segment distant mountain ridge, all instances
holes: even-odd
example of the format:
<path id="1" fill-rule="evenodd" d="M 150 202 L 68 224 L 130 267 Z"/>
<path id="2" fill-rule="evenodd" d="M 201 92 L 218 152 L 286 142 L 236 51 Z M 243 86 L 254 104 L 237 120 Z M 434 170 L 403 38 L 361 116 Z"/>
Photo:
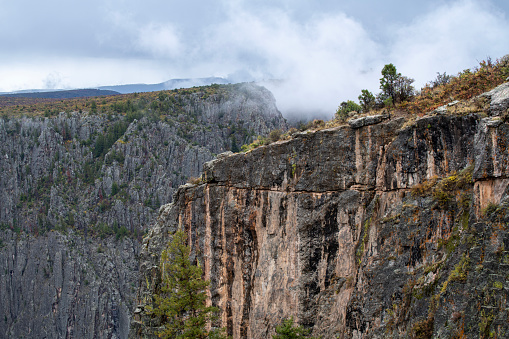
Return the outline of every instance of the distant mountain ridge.
<path id="1" fill-rule="evenodd" d="M 135 93 L 147 92 L 151 92 L 181 88 L 188 88 L 198 86 L 205 86 L 213 84 L 230 84 L 234 82 L 228 79 L 217 77 L 207 77 L 205 78 L 172 79 L 161 83 L 153 84 L 130 84 L 122 85 L 102 86 L 93 88 L 64 90 L 62 89 L 49 90 L 43 89 L 33 89 L 10 92 L 0 92 L 0 96 L 8 97 L 25 98 L 52 99 L 63 99 L 89 97 Z"/>
<path id="2" fill-rule="evenodd" d="M 47 99 L 62 99 L 77 98 L 92 97 L 112 95 L 118 95 L 122 93 L 110 90 L 94 89 L 75 89 L 73 90 L 61 90 L 46 92 L 47 91 L 28 92 L 8 93 L 0 95 L 4 97 L 26 98 Z"/>
<path id="3" fill-rule="evenodd" d="M 172 79 L 165 82 L 160 83 L 156 84 L 129 84 L 125 85 L 105 86 L 97 87 L 97 89 L 102 90 L 109 90 L 118 92 L 124 94 L 139 92 L 151 92 L 165 90 L 170 90 L 180 88 L 188 88 L 198 86 L 205 86 L 213 84 L 229 84 L 233 82 L 225 78 L 217 77 L 208 77 L 206 78 L 178 79 Z"/>

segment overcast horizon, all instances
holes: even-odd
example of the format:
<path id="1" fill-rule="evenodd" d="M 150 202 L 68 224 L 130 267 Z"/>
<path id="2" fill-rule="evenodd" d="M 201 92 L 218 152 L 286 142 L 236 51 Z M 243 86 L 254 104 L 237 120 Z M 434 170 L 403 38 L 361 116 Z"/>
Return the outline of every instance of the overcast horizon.
<path id="1" fill-rule="evenodd" d="M 40 2 L 29 0 L 8 1 L 0 0 L 0 42 L 3 48 L 0 53 L 0 92 L 30 89 L 53 89 L 82 88 L 139 83 L 155 84 L 176 78 L 200 78 L 216 76 L 241 81 L 279 79 L 286 81 L 279 85 L 269 82 L 264 84 L 274 93 L 279 109 L 287 116 L 301 112 L 333 113 L 341 101 L 356 100 L 363 87 L 378 93 L 380 71 L 385 63 L 394 63 L 401 73 L 415 79 L 417 89 L 435 78 L 437 72 L 455 74 L 464 69 L 474 67 L 488 56 L 495 59 L 509 53 L 509 2 L 490 0 L 429 1 L 412 3 L 400 0 L 376 1 L 331 1 L 290 0 L 268 1 L 221 0 L 216 2 L 193 0 L 183 2 L 148 0 L 142 3 L 134 0 L 93 0 L 75 3 L 59 0 Z"/>

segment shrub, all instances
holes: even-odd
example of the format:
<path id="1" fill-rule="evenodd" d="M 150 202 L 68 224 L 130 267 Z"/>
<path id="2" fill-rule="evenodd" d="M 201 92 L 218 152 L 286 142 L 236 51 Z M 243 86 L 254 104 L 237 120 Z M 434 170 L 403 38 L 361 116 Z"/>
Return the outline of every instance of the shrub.
<path id="1" fill-rule="evenodd" d="M 465 282 L 467 278 L 468 270 L 468 266 L 470 262 L 470 258 L 464 255 L 463 255 L 460 261 L 455 267 L 453 271 L 451 273 L 449 277 L 449 281 L 454 281 Z"/>
<path id="2" fill-rule="evenodd" d="M 433 335 L 434 317 L 429 317 L 429 318 L 417 322 L 413 325 L 412 329 L 413 335 L 414 333 L 414 338 L 419 339 L 429 339 L 433 337 Z"/>
<path id="3" fill-rule="evenodd" d="M 493 214 L 498 210 L 500 206 L 498 204 L 491 202 L 489 202 L 486 207 L 482 210 L 484 216 L 489 216 Z"/>
<path id="4" fill-rule="evenodd" d="M 453 198 L 453 191 L 462 190 L 468 188 L 473 182 L 472 176 L 473 166 L 471 165 L 459 172 L 454 172 L 449 176 L 440 180 L 438 177 L 434 177 L 419 184 L 414 185 L 411 189 L 412 196 L 426 196 L 431 194 L 438 203 L 441 208 L 445 208 Z M 462 197 L 462 203 L 466 203 L 466 199 L 469 203 L 468 197 Z"/>
<path id="5" fill-rule="evenodd" d="M 189 183 L 196 185 L 198 185 L 202 183 L 202 181 L 201 177 L 190 177 L 188 180 Z"/>
<path id="6" fill-rule="evenodd" d="M 275 142 L 279 140 L 281 136 L 281 130 L 277 129 L 272 131 L 271 131 L 269 135 L 269 138 L 271 142 Z"/>
<path id="7" fill-rule="evenodd" d="M 351 100 L 347 100 L 349 101 L 343 102 L 341 103 L 336 112 L 336 116 L 339 120 L 344 121 L 346 120 L 351 112 L 360 112 L 362 108 L 358 104 Z"/>
<path id="8" fill-rule="evenodd" d="M 291 339 L 306 338 L 315 339 L 309 335 L 311 331 L 309 329 L 305 329 L 301 326 L 295 326 L 293 316 L 288 319 L 283 319 L 282 324 L 276 327 L 276 335 L 271 336 L 274 339 Z"/>
<path id="9" fill-rule="evenodd" d="M 118 184 L 115 182 L 113 182 L 111 192 L 111 196 L 115 196 L 119 191 L 120 190 Z"/>
<path id="10" fill-rule="evenodd" d="M 502 58 L 494 62 L 489 58 L 485 61 L 480 62 L 478 67 L 473 70 L 467 69 L 454 76 L 450 76 L 445 74 L 437 76 L 437 79 L 426 85 L 421 91 L 419 95 L 413 98 L 412 102 L 406 103 L 404 108 L 410 113 L 415 114 L 419 114 L 431 111 L 445 104 L 454 100 L 467 100 L 487 91 L 503 83 L 509 75 L 509 56 L 507 55 Z"/>
<path id="11" fill-rule="evenodd" d="M 305 129 L 316 129 L 323 128 L 325 127 L 325 123 L 323 120 L 319 119 L 315 119 L 315 120 L 309 122 L 305 125 Z"/>
<path id="12" fill-rule="evenodd" d="M 431 86 L 433 88 L 446 85 L 447 84 L 451 82 L 452 76 L 446 74 L 446 72 L 445 72 L 442 74 L 438 72 L 437 73 L 437 77 L 433 80 L 430 82 L 429 86 Z"/>

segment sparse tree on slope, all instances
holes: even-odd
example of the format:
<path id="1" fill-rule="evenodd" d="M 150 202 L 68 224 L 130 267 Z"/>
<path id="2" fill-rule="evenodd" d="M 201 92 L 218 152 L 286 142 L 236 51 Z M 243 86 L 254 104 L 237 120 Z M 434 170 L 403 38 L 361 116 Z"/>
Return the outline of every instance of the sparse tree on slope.
<path id="1" fill-rule="evenodd" d="M 411 98 L 414 94 L 414 88 L 412 84 L 415 80 L 407 77 L 405 76 L 401 76 L 397 79 L 396 84 L 396 96 L 397 102 L 402 102 L 406 101 Z"/>
<path id="2" fill-rule="evenodd" d="M 295 327 L 293 317 L 283 320 L 282 324 L 276 327 L 276 335 L 271 336 L 274 339 L 296 339 L 300 338 L 315 339 L 320 339 L 313 337 L 309 336 L 311 330 L 305 329 L 301 326 L 296 326 Z"/>
<path id="3" fill-rule="evenodd" d="M 164 327 L 158 334 L 161 338 L 193 339 L 216 338 L 226 338 L 224 331 L 217 329 L 207 330 L 207 323 L 215 319 L 215 314 L 220 310 L 215 307 L 206 307 L 206 289 L 210 282 L 202 280 L 202 268 L 198 265 L 193 265 L 190 260 L 190 249 L 186 244 L 186 234 L 179 229 L 174 235 L 166 250 L 162 252 L 160 265 L 162 277 L 160 292 L 154 295 L 155 307 L 149 310 L 152 314 L 161 317 Z"/>
<path id="4" fill-rule="evenodd" d="M 407 100 L 414 95 L 414 89 L 412 85 L 411 85 L 414 81 L 414 79 L 409 78 L 398 73 L 395 66 L 391 63 L 384 66 L 381 72 L 383 77 L 380 80 L 380 88 L 382 91 L 380 94 L 382 102 L 389 102 L 387 101 L 390 97 L 390 102 L 393 104 Z"/>
<path id="5" fill-rule="evenodd" d="M 341 103 L 336 113 L 337 118 L 343 121 L 347 119 L 350 112 L 354 112 L 352 111 L 358 112 L 361 110 L 361 106 L 351 100 L 347 100 L 349 101 L 343 102 Z"/>
<path id="6" fill-rule="evenodd" d="M 369 90 L 365 89 L 361 90 L 361 95 L 359 95 L 358 99 L 362 107 L 362 112 L 367 112 L 373 108 L 374 108 L 375 104 L 375 97 Z"/>
<path id="7" fill-rule="evenodd" d="M 401 73 L 397 73 L 396 67 L 392 63 L 384 66 L 381 72 L 382 76 L 380 80 L 380 88 L 382 91 L 382 96 L 386 99 L 390 97 L 393 103 L 397 102 L 396 101 L 396 82 L 399 77 L 401 77 Z"/>

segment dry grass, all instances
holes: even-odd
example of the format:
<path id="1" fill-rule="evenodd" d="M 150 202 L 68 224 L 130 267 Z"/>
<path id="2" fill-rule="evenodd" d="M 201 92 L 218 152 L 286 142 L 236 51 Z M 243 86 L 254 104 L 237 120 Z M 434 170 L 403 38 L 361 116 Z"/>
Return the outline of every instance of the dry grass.
<path id="1" fill-rule="evenodd" d="M 198 185 L 202 183 L 202 178 L 200 177 L 191 177 L 188 179 L 188 183 L 195 184 L 193 185 Z"/>
<path id="2" fill-rule="evenodd" d="M 489 59 L 480 63 L 474 70 L 467 69 L 452 78 L 450 82 L 440 86 L 432 87 L 428 85 L 422 89 L 420 94 L 414 97 L 412 101 L 400 103 L 396 106 L 410 113 L 422 115 L 421 114 L 432 111 L 439 107 L 455 100 L 468 100 L 487 91 L 488 91 L 503 83 L 509 75 L 509 57 L 507 56 L 494 62 Z M 486 103 L 481 101 L 474 101 L 465 105 L 458 105 L 459 112 L 477 112 L 484 109 Z"/>

